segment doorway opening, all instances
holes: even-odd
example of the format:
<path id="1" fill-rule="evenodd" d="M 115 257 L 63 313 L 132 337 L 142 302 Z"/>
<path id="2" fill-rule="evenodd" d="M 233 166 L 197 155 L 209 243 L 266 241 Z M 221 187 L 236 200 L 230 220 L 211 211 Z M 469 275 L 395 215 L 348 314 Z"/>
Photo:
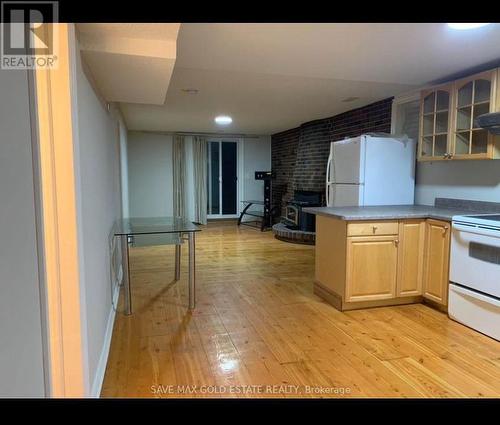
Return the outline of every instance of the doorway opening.
<path id="1" fill-rule="evenodd" d="M 211 219 L 216 218 L 238 218 L 238 204 L 239 200 L 238 179 L 239 169 L 238 165 L 239 145 L 237 141 L 233 140 L 208 140 L 207 159 L 208 163 L 207 170 L 207 217 Z"/>

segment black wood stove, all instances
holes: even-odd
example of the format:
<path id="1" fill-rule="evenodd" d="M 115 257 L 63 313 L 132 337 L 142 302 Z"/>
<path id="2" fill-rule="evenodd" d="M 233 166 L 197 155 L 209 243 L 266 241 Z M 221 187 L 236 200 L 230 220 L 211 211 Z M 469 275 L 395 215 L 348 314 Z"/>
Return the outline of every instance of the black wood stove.
<path id="1" fill-rule="evenodd" d="M 286 226 L 288 228 L 292 230 L 300 230 L 306 232 L 315 232 L 315 215 L 304 212 L 302 208 L 309 207 L 317 207 L 323 205 L 323 192 L 312 191 L 296 190 L 294 193 L 294 198 L 286 204 L 285 211 L 285 216 L 282 217 L 282 221 Z"/>

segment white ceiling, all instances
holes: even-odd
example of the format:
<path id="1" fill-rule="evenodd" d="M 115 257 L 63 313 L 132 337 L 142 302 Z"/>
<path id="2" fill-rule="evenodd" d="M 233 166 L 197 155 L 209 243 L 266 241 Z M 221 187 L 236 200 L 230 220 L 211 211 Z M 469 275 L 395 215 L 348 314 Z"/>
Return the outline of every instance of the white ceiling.
<path id="1" fill-rule="evenodd" d="M 470 31 L 458 31 L 449 29 L 446 24 L 182 24 L 177 38 L 177 57 L 164 105 L 120 104 L 129 129 L 136 130 L 219 132 L 223 130 L 212 121 L 217 114 L 227 114 L 233 117 L 233 124 L 223 131 L 234 133 L 269 134 L 297 126 L 306 121 L 331 116 L 394 95 L 398 94 L 479 65 L 500 59 L 500 25 L 496 24 Z M 162 37 L 161 32 L 154 24 L 139 24 L 144 38 Z M 124 24 L 115 36 L 126 36 L 134 24 Z M 199 89 L 198 94 L 188 94 L 181 90 L 190 88 Z M 360 97 L 352 103 L 341 102 L 348 97 Z"/>
<path id="2" fill-rule="evenodd" d="M 77 24 L 78 36 L 81 53 L 103 95 L 108 101 L 163 105 L 175 63 L 177 46 L 177 36 L 180 24 Z"/>

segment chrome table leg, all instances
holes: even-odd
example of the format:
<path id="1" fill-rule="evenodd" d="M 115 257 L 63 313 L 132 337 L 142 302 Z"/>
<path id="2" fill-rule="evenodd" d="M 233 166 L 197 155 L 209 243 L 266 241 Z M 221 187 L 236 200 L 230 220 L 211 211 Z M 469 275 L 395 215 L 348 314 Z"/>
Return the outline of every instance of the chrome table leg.
<path id="1" fill-rule="evenodd" d="M 126 315 L 130 315 L 132 312 L 132 307 L 131 290 L 130 279 L 129 258 L 129 254 L 128 237 L 129 236 L 125 235 L 120 236 L 121 240 L 122 261 L 122 265 L 124 288 L 125 312 Z"/>
<path id="2" fill-rule="evenodd" d="M 175 279 L 176 281 L 180 280 L 180 276 L 181 256 L 181 246 L 180 244 L 176 244 L 175 247 Z"/>
<path id="3" fill-rule="evenodd" d="M 189 248 L 189 309 L 194 309 L 196 301 L 195 298 L 195 291 L 196 287 L 195 276 L 195 232 L 189 232 L 188 240 Z"/>

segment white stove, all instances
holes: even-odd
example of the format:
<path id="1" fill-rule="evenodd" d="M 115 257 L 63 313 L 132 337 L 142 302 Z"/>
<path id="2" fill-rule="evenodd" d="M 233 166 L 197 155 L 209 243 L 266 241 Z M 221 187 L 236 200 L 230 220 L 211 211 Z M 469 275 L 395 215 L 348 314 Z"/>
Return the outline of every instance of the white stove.
<path id="1" fill-rule="evenodd" d="M 452 222 L 452 235 L 450 265 L 450 277 L 448 311 L 451 318 L 500 341 L 500 214 L 478 214 L 458 216 L 454 216 Z"/>

